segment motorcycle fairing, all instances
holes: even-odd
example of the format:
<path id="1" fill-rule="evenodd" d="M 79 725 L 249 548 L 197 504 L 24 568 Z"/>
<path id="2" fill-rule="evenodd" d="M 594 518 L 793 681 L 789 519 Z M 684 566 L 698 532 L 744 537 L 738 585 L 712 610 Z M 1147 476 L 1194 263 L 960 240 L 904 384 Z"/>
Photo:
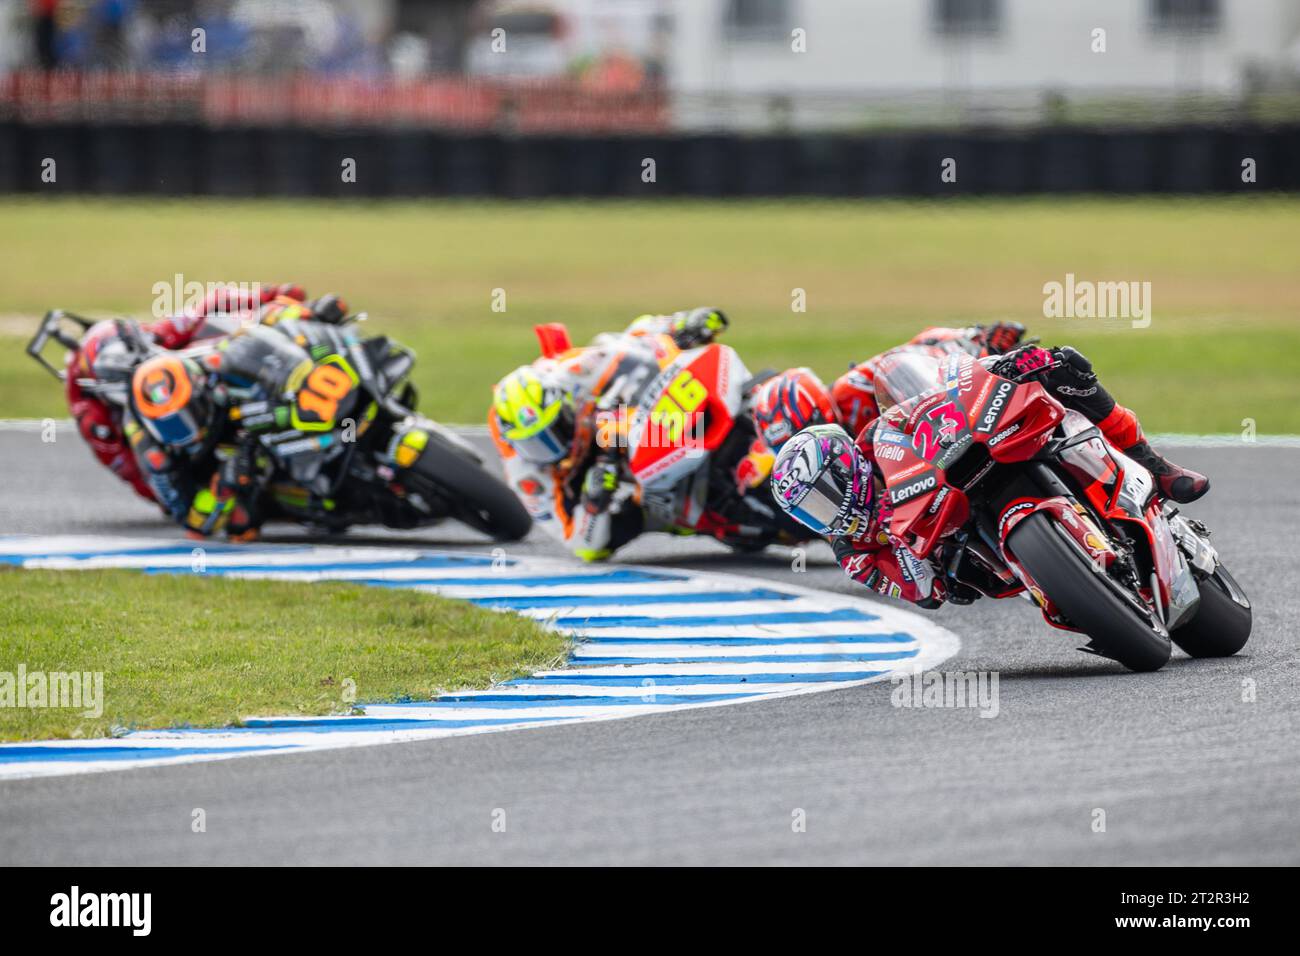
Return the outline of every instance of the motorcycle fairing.
<path id="1" fill-rule="evenodd" d="M 1056 453 L 1058 458 L 1079 481 L 1090 504 L 1111 523 L 1128 529 L 1129 538 L 1142 545 L 1143 553 L 1150 558 L 1153 574 L 1145 593 L 1152 599 L 1167 627 L 1174 627 L 1192 612 L 1199 602 L 1199 593 L 1191 567 L 1163 515 L 1163 507 L 1156 495 L 1153 478 L 1147 469 L 1103 440 L 1095 427 L 1081 428 L 1078 420 L 1071 420 L 1071 438 Z"/>
<path id="2" fill-rule="evenodd" d="M 750 375 L 734 349 L 716 343 L 683 352 L 665 365 L 658 375 L 642 390 L 628 425 L 628 464 L 633 477 L 644 491 L 653 492 L 670 487 L 702 466 L 724 440 L 742 411 L 743 385 Z"/>
<path id="3" fill-rule="evenodd" d="M 962 487 L 971 485 L 995 462 L 1005 463 L 1029 460 L 1043 448 L 1066 411 L 1039 383 L 1017 383 L 995 375 L 968 355 L 955 353 L 947 358 L 941 370 L 942 384 L 889 410 L 881 417 L 873 437 L 874 454 L 894 510 L 889 526 L 918 556 L 927 557 L 934 551 L 946 530 L 964 524 L 969 516 L 969 501 Z M 959 481 L 949 479 L 960 470 Z"/>

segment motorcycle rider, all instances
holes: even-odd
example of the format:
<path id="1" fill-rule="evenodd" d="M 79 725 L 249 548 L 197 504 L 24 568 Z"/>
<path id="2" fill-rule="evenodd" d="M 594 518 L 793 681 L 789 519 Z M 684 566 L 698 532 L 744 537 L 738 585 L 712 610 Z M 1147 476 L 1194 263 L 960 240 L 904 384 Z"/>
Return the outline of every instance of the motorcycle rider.
<path id="1" fill-rule="evenodd" d="M 727 328 L 728 320 L 722 311 L 708 306 L 667 314 L 638 316 L 622 334 L 601 334 L 587 348 L 569 349 L 567 339 L 551 344 L 542 358 L 512 371 L 493 387 L 493 404 L 488 416 L 489 430 L 503 462 L 506 478 L 536 522 L 565 543 L 584 561 L 602 560 L 648 528 L 646 514 L 637 501 L 620 492 L 619 443 L 617 433 L 617 409 L 599 407 L 600 399 L 618 385 L 622 374 L 660 366 L 679 351 L 706 345 Z M 541 327 L 539 331 L 545 346 L 556 327 Z"/>
<path id="2" fill-rule="evenodd" d="M 924 350 L 937 355 L 961 352 L 979 358 L 1008 353 L 1019 346 L 1027 329 L 1020 322 L 1000 321 L 987 326 L 980 325 L 964 328 L 933 327 L 923 330 L 902 346 L 888 350 L 852 367 L 832 384 L 831 393 L 840 421 L 851 434 L 857 435 L 864 426 L 880 414 L 882 403 L 876 393 L 876 374 L 886 357 L 899 350 Z M 886 407 L 894 402 L 887 400 L 882 404 Z"/>
<path id="3" fill-rule="evenodd" d="M 736 485 L 741 492 L 759 486 L 770 472 L 774 457 L 784 443 L 802 429 L 817 424 L 841 424 L 850 435 L 855 435 L 880 414 L 875 378 L 883 360 L 897 352 L 917 350 L 937 355 L 961 352 L 977 357 L 1002 354 L 1016 347 L 1025 334 L 1025 326 L 1017 322 L 999 322 L 988 326 L 980 325 L 965 328 L 929 327 L 901 346 L 897 346 L 852 366 L 828 388 L 810 368 L 791 368 L 767 381 L 754 397 L 752 416 L 758 438 L 736 469 Z"/>
<path id="4" fill-rule="evenodd" d="M 99 461 L 147 500 L 155 500 L 152 490 L 140 472 L 123 433 L 122 411 L 97 392 L 95 385 L 125 379 L 138 358 L 138 344 L 124 340 L 122 330 L 116 321 L 106 320 L 89 327 L 76 350 L 69 353 L 66 362 L 65 396 L 79 432 Z M 246 319 L 254 318 L 259 307 L 281 298 L 305 304 L 306 294 L 298 284 L 282 284 L 217 286 L 193 309 L 147 323 L 135 324 L 146 347 L 152 343 L 171 350 L 186 349 L 197 339 L 207 337 L 206 322 L 216 314 L 229 314 Z M 334 296 L 326 296 L 305 306 L 322 317 L 333 315 L 342 303 Z"/>
<path id="5" fill-rule="evenodd" d="M 258 433 L 288 422 L 301 429 L 339 420 L 352 409 L 339 403 L 354 400 L 331 386 L 341 384 L 347 373 L 333 365 L 314 365 L 311 347 L 328 343 L 306 325 L 313 321 L 334 325 L 347 313 L 344 303 L 333 295 L 317 300 L 318 308 L 288 295 L 275 297 L 261 308 L 256 322 L 204 350 L 189 352 L 161 351 L 142 362 L 133 372 L 123 431 L 142 479 L 154 500 L 193 537 L 205 537 L 224 530 L 232 540 L 253 540 L 265 516 L 258 500 Z M 324 384 L 313 384 L 322 368 L 338 374 L 323 374 Z M 304 392 L 313 392 L 313 403 L 304 402 Z"/>
<path id="6" fill-rule="evenodd" d="M 804 429 L 783 445 L 772 470 L 772 488 L 778 505 L 792 517 L 829 540 L 839 563 L 849 577 L 881 594 L 902 598 L 925 608 L 936 608 L 946 601 L 967 604 L 979 596 L 979 591 L 962 584 L 945 580 L 889 531 L 892 510 L 873 465 L 872 424 L 853 438 L 838 424 L 820 424 Z M 1210 490 L 1207 477 L 1168 462 L 1148 445 L 1135 413 L 1117 403 L 1100 382 L 1087 358 L 1071 347 L 1045 348 L 1027 344 L 1000 358 L 984 360 L 995 374 L 1021 381 L 1038 381 L 1062 404 L 1083 414 L 1119 449 L 1152 472 L 1161 496 L 1182 503 L 1194 501 Z"/>
<path id="7" fill-rule="evenodd" d="M 880 413 L 876 395 L 875 376 L 883 358 L 900 350 L 926 350 L 938 355 L 959 351 L 977 357 L 1002 354 L 1016 347 L 1025 334 L 1025 326 L 1017 322 L 999 322 L 989 326 L 978 325 L 967 328 L 930 327 L 920 332 L 906 343 L 854 364 L 827 389 L 822 380 L 807 368 L 790 369 L 764 384 L 754 401 L 753 418 L 759 437 L 773 453 L 799 430 L 810 425 L 838 423 L 854 436 Z"/>

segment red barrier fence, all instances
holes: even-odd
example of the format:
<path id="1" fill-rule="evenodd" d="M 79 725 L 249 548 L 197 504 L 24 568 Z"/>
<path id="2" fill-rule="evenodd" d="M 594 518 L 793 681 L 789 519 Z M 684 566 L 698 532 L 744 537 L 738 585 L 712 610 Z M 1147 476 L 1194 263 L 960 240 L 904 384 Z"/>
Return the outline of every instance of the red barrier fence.
<path id="1" fill-rule="evenodd" d="M 351 129 L 394 127 L 415 129 L 536 133 L 650 133 L 666 131 L 669 124 L 668 98 L 662 91 L 618 92 L 593 89 L 577 81 L 561 80 L 514 82 L 443 79 L 404 81 L 304 76 L 279 79 L 200 76 L 180 73 L 146 73 L 16 72 L 0 78 L 0 118 L 32 122 L 195 122 L 209 126 L 285 125 Z"/>

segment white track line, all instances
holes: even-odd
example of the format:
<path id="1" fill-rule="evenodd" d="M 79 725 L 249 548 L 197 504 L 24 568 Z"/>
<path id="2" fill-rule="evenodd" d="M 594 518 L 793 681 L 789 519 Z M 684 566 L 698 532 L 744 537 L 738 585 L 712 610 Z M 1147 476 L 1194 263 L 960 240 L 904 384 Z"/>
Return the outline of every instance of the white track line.
<path id="1" fill-rule="evenodd" d="M 432 701 L 368 705 L 360 715 L 250 720 L 237 729 L 140 731 L 109 739 L 64 740 L 0 745 L 0 779 L 85 772 L 379 744 L 644 715 L 832 690 L 935 667 L 958 650 L 955 636 L 913 612 L 859 598 L 744 577 L 623 565 L 579 566 L 537 558 L 492 561 L 491 556 L 400 548 L 219 546 L 203 549 L 199 565 L 189 543 L 78 536 L 0 538 L 0 561 L 36 569 L 132 568 L 165 573 L 209 573 L 281 580 L 360 580 L 463 598 L 563 629 L 577 639 L 568 665 L 484 690 L 450 693 Z M 105 675 L 106 712 L 112 714 L 112 674 Z"/>

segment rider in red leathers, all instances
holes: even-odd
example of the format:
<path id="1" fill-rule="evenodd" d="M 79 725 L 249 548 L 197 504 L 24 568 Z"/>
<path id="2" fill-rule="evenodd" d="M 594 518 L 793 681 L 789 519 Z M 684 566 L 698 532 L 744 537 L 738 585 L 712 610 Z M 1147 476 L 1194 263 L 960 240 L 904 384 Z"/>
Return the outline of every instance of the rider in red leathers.
<path id="1" fill-rule="evenodd" d="M 939 578 L 930 563 L 915 556 L 902 541 L 889 533 L 892 509 L 874 470 L 873 421 L 852 437 L 838 425 L 819 424 L 801 431 L 783 445 L 772 471 L 772 486 L 778 505 L 798 521 L 827 537 L 843 570 L 852 579 L 881 594 L 906 600 L 925 608 L 936 608 L 945 602 L 970 603 L 980 592 Z M 1152 472 L 1161 496 L 1180 503 L 1195 501 L 1210 489 L 1207 477 L 1170 463 L 1149 446 L 1134 412 L 1118 404 L 1101 384 L 1085 356 L 1069 346 L 1050 350 L 1027 344 L 999 358 L 985 358 L 997 375 L 1021 381 L 1038 381 L 1065 406 L 1079 412 L 1096 425 L 1109 442 Z"/>
<path id="2" fill-rule="evenodd" d="M 156 500 L 153 491 L 144 479 L 123 435 L 121 410 L 96 393 L 86 380 L 103 381 L 113 373 L 129 372 L 127 350 L 116 321 L 107 320 L 95 324 L 85 333 L 78 348 L 67 355 L 65 392 L 70 412 L 80 433 L 98 460 L 148 501 Z M 302 287 L 292 284 L 218 286 L 195 309 L 137 326 L 146 339 L 169 350 L 183 349 L 191 345 L 210 316 L 223 313 L 252 318 L 262 306 L 278 298 L 304 302 L 306 297 Z M 337 298 L 327 296 L 318 301 L 317 306 L 331 308 L 339 306 Z"/>
<path id="3" fill-rule="evenodd" d="M 1007 353 L 1019 345 L 1025 333 L 1025 325 L 1015 322 L 1000 322 L 987 326 L 979 325 L 967 328 L 932 327 L 924 329 L 897 350 L 928 349 L 938 355 L 960 351 L 978 358 Z M 882 360 L 897 349 L 891 349 L 854 366 L 836 380 L 831 387 L 831 395 L 838 413 L 839 421 L 851 435 L 857 435 L 867 423 L 875 419 L 882 410 L 876 394 L 876 374 Z M 893 402 L 884 401 L 885 408 Z"/>
<path id="4" fill-rule="evenodd" d="M 877 373 L 889 357 L 906 352 L 922 352 L 937 356 L 960 352 L 979 358 L 1009 352 L 1022 340 L 1026 328 L 1018 322 L 1002 322 L 965 328 L 930 327 L 903 344 L 853 365 L 828 388 L 809 368 L 791 368 L 763 383 L 756 394 L 751 409 L 757 438 L 736 469 L 735 481 L 742 493 L 759 485 L 770 472 L 772 461 L 784 442 L 805 427 L 818 424 L 840 424 L 851 435 L 856 435 L 880 414 L 880 404 L 888 406 L 909 396 L 877 395 Z"/>

